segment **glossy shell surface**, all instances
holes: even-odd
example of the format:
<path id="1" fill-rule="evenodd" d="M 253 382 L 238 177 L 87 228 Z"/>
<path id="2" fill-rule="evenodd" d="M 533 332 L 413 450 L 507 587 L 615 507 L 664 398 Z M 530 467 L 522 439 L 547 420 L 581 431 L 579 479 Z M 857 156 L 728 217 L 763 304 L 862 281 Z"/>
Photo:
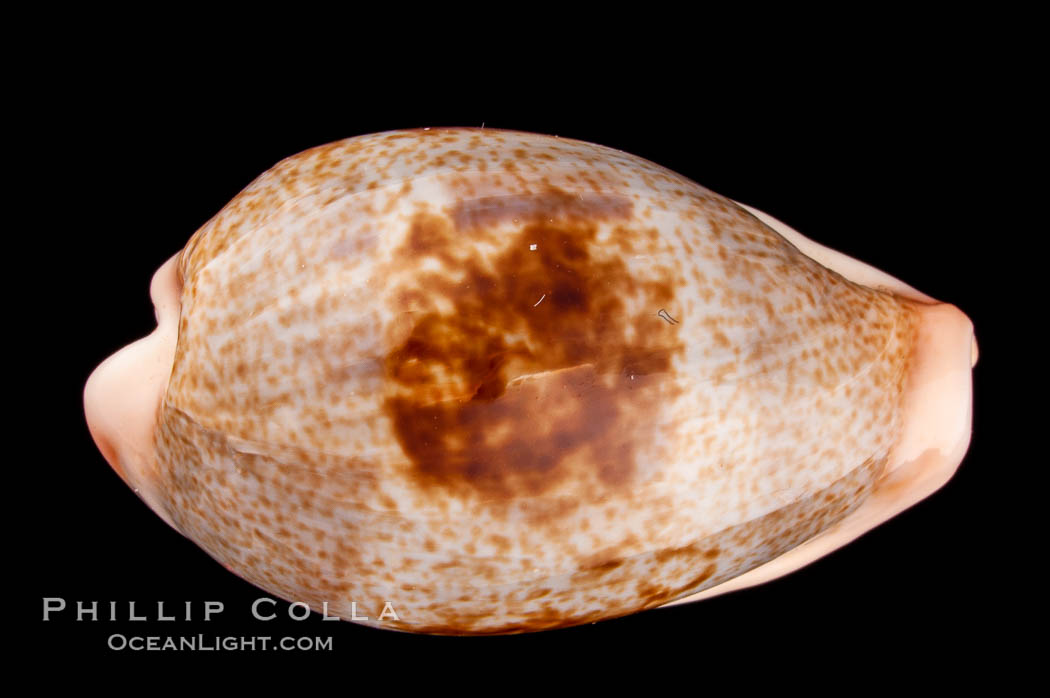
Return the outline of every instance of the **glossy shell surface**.
<path id="1" fill-rule="evenodd" d="M 901 431 L 903 400 L 918 334 L 918 302 L 853 282 L 818 263 L 737 204 L 646 160 L 599 145 L 533 134 L 475 129 L 435 129 L 381 133 L 332 143 L 286 159 L 258 178 L 194 235 L 175 262 L 180 306 L 174 360 L 153 430 L 150 505 L 225 566 L 270 593 L 345 617 L 367 615 L 371 624 L 421 633 L 506 633 L 574 625 L 652 608 L 734 578 L 805 542 L 855 510 L 875 488 Z M 398 619 L 377 619 L 389 602 Z"/>

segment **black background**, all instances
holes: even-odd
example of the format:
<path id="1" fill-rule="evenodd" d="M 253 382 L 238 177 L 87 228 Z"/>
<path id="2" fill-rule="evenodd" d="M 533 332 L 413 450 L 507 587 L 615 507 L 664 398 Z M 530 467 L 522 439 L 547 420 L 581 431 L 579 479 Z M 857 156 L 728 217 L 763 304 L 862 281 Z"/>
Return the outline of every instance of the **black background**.
<path id="1" fill-rule="evenodd" d="M 729 75 L 724 67 L 660 72 L 658 60 L 630 74 L 590 65 L 569 71 L 530 66 L 449 76 L 397 68 L 373 78 L 318 83 L 296 73 L 249 80 L 249 68 L 229 69 L 207 84 L 174 68 L 143 72 L 123 57 L 67 62 L 36 89 L 43 105 L 25 132 L 34 156 L 25 176 L 33 191 L 20 205 L 31 213 L 25 239 L 46 251 L 48 263 L 14 263 L 35 321 L 26 372 L 40 376 L 26 402 L 25 433 L 14 436 L 34 453 L 19 495 L 33 502 L 16 535 L 29 588 L 17 601 L 32 638 L 28 651 L 67 661 L 119 657 L 132 663 L 158 657 L 106 649 L 111 633 L 333 636 L 333 652 L 358 667 L 390 656 L 480 662 L 497 657 L 528 664 L 585 650 L 608 657 L 631 647 L 689 651 L 699 668 L 786 658 L 797 663 L 819 658 L 863 662 L 918 662 L 932 650 L 958 656 L 996 644 L 1000 597 L 991 591 L 1004 571 L 994 563 L 1003 447 L 996 374 L 1008 346 L 1001 294 L 1004 263 L 993 238 L 1012 233 L 988 207 L 1000 168 L 995 162 L 1004 140 L 997 67 L 961 45 L 950 55 L 921 55 L 899 63 L 876 57 L 782 66 L 774 57 L 755 73 Z M 253 620 L 249 605 L 265 593 L 232 575 L 150 512 L 108 467 L 90 439 L 82 414 L 81 389 L 91 370 L 110 353 L 153 330 L 148 287 L 153 271 L 253 178 L 285 156 L 340 138 L 403 127 L 483 124 L 594 141 L 648 158 L 729 197 L 764 210 L 820 243 L 856 257 L 969 314 L 975 325 L 982 356 L 975 372 L 974 442 L 958 473 L 941 491 L 851 544 L 799 572 L 766 585 L 695 604 L 565 630 L 502 638 L 415 637 L 342 623 Z M 129 600 L 153 618 L 157 600 L 180 611 L 189 600 L 198 619 L 205 600 L 223 601 L 226 611 L 213 622 L 75 622 L 69 610 L 47 624 L 41 621 L 42 598 L 118 603 L 125 618 Z M 270 653 L 267 662 L 309 659 L 302 653 Z"/>

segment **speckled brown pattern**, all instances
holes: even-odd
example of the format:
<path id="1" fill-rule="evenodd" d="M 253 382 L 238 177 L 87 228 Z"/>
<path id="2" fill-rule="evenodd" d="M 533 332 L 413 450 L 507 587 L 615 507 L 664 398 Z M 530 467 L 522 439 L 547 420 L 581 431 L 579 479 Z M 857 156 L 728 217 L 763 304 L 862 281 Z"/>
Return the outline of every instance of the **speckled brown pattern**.
<path id="1" fill-rule="evenodd" d="M 477 129 L 433 129 L 376 134 L 337 142 L 286 159 L 257 179 L 193 236 L 180 256 L 181 310 L 174 366 L 155 429 L 162 509 L 178 528 L 228 568 L 274 594 L 349 618 L 352 603 L 372 624 L 420 632 L 475 633 L 517 632 L 587 622 L 650 608 L 740 575 L 812 537 L 859 505 L 875 484 L 900 426 L 899 406 L 918 320 L 912 302 L 855 284 L 817 264 L 739 206 L 662 167 L 610 148 L 550 136 Z M 376 621 L 386 601 L 395 607 L 399 621 Z"/>

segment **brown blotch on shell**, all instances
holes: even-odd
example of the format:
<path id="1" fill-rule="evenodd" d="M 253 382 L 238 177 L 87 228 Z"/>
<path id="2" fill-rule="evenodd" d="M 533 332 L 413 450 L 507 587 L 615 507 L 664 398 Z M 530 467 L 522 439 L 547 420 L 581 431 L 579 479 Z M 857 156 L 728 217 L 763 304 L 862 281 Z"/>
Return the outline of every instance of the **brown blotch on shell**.
<path id="1" fill-rule="evenodd" d="M 605 254 L 597 242 L 598 220 L 629 219 L 631 203 L 616 196 L 572 196 L 553 190 L 539 194 L 462 201 L 446 216 L 417 213 L 399 255 L 438 260 L 441 270 L 421 272 L 415 281 L 430 294 L 450 303 L 452 310 L 417 313 L 405 340 L 385 358 L 385 375 L 392 388 L 385 407 L 418 484 L 480 494 L 486 500 L 543 494 L 570 477 L 610 489 L 629 487 L 636 473 L 637 425 L 655 408 L 672 369 L 672 357 L 684 348 L 675 331 L 656 314 L 673 303 L 674 280 L 639 279 L 630 274 L 620 254 Z M 511 222 L 517 229 L 498 238 L 504 243 L 499 252 L 486 258 L 474 250 L 461 257 L 457 240 L 480 227 Z"/>

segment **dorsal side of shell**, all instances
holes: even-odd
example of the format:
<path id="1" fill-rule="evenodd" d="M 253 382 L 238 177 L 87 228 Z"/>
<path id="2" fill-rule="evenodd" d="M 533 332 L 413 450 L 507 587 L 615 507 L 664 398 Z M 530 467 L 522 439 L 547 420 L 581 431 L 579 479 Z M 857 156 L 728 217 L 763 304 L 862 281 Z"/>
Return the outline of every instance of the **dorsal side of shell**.
<path id="1" fill-rule="evenodd" d="M 260 177 L 190 239 L 179 261 L 183 285 L 179 343 L 156 439 L 169 483 L 167 508 L 183 531 L 239 574 L 276 594 L 349 614 L 350 600 L 378 615 L 385 601 L 399 601 L 399 628 L 436 632 L 511 632 L 584 622 L 653 606 L 733 577 L 806 540 L 852 510 L 873 487 L 898 429 L 898 407 L 915 331 L 914 311 L 903 299 L 855 285 L 809 259 L 741 208 L 677 174 L 620 151 L 566 139 L 476 128 L 382 133 L 329 144 L 287 159 Z"/>

